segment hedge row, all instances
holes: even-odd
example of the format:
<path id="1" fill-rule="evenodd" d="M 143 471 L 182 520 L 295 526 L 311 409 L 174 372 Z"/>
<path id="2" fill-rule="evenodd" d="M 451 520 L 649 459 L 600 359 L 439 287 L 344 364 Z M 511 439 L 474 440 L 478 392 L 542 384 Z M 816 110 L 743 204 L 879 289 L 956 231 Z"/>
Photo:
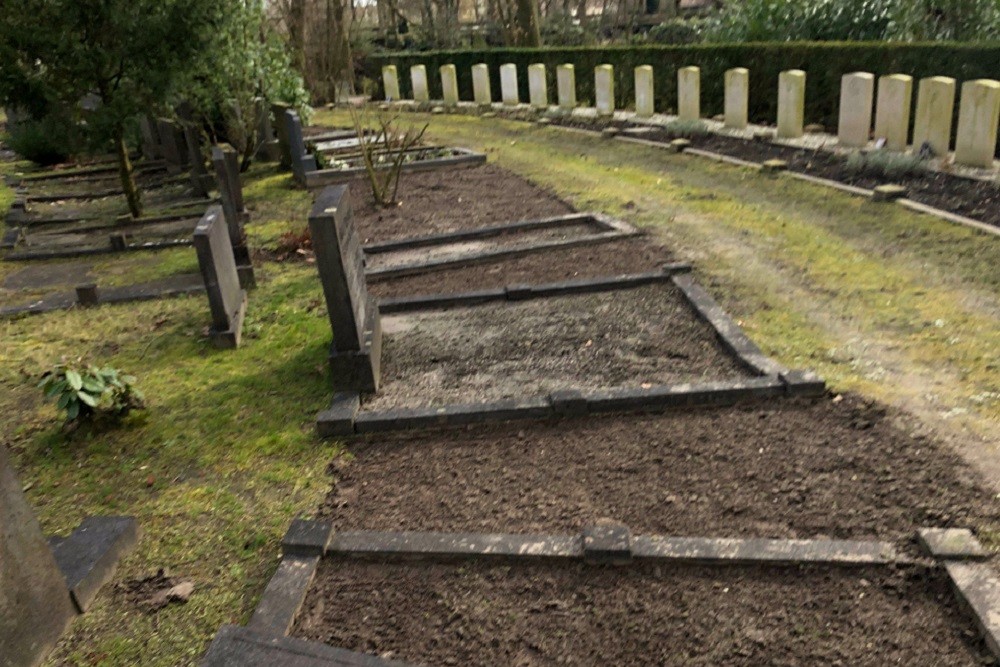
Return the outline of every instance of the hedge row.
<path id="1" fill-rule="evenodd" d="M 653 66 L 656 107 L 659 112 L 676 109 L 676 73 L 679 68 L 692 65 L 701 67 L 702 115 L 708 117 L 723 112 L 725 70 L 740 66 L 750 69 L 750 119 L 756 122 L 775 122 L 778 74 L 783 70 L 800 69 L 807 71 L 806 122 L 836 127 L 839 105 L 840 78 L 848 72 L 865 71 L 877 74 L 906 73 L 917 79 L 929 76 L 950 76 L 960 81 L 983 78 L 1000 79 L 1000 44 L 903 44 L 879 42 L 823 43 L 778 43 L 706 44 L 683 46 L 643 46 L 468 50 L 370 55 L 365 64 L 366 73 L 376 84 L 378 98 L 382 96 L 381 67 L 392 63 L 398 67 L 402 96 L 411 97 L 409 67 L 416 64 L 426 64 L 432 99 L 441 99 L 439 66 L 453 63 L 458 71 L 460 98 L 472 101 L 471 66 L 483 62 L 489 66 L 494 100 L 500 100 L 499 66 L 506 63 L 517 64 L 521 100 L 528 100 L 527 66 L 538 62 L 546 65 L 550 98 L 555 101 L 556 66 L 566 63 L 575 64 L 578 103 L 592 105 L 594 98 L 593 67 L 604 63 L 615 66 L 615 104 L 623 109 L 634 105 L 633 68 L 644 64 Z"/>

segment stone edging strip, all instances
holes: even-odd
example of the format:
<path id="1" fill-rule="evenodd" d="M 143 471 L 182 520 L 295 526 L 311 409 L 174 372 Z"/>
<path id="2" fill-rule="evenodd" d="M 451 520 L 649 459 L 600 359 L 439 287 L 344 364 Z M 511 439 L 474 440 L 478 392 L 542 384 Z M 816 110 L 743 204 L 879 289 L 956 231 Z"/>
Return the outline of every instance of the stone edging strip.
<path id="1" fill-rule="evenodd" d="M 486 155 L 463 148 L 451 148 L 453 155 L 446 157 L 403 163 L 402 172 L 416 172 L 448 168 L 454 168 L 479 165 L 486 162 Z M 343 170 L 335 169 L 324 169 L 306 172 L 306 188 L 311 189 L 328 185 L 344 183 L 367 174 L 364 167 Z"/>
<path id="2" fill-rule="evenodd" d="M 110 246 L 91 248 L 82 248 L 41 252 L 33 252 L 25 251 L 9 253 L 4 257 L 4 261 L 29 261 L 72 258 L 115 253 L 166 249 L 193 245 L 191 239 L 176 239 L 168 241 L 161 241 L 127 245 L 121 249 L 116 249 Z"/>

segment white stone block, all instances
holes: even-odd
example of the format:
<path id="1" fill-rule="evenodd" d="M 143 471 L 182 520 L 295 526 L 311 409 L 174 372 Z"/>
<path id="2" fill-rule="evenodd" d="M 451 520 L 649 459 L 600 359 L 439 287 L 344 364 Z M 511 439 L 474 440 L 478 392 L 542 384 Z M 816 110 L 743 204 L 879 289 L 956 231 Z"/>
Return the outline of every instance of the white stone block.
<path id="1" fill-rule="evenodd" d="M 841 82 L 838 128 L 838 139 L 840 144 L 847 147 L 862 147 L 866 146 L 870 138 L 874 92 L 874 75 L 866 72 L 855 72 L 843 76 Z"/>
<path id="2" fill-rule="evenodd" d="M 575 71 L 573 64 L 564 64 L 557 67 L 557 86 L 558 104 L 560 108 L 565 111 L 570 111 L 576 108 L 577 103 L 576 98 Z"/>
<path id="3" fill-rule="evenodd" d="M 804 113 L 806 72 L 799 70 L 790 70 L 781 73 L 779 77 L 777 130 L 776 137 L 781 138 L 797 138 L 802 136 L 804 131 Z"/>
<path id="4" fill-rule="evenodd" d="M 382 74 L 385 100 L 390 101 L 398 101 L 400 98 L 400 89 L 396 65 L 389 65 L 382 68 Z"/>
<path id="5" fill-rule="evenodd" d="M 654 92 L 653 69 L 650 65 L 635 67 L 634 74 L 635 102 L 636 115 L 639 117 L 647 117 L 651 116 L 655 113 Z"/>
<path id="6" fill-rule="evenodd" d="M 440 73 L 444 105 L 453 107 L 458 105 L 459 98 L 456 66 L 451 64 L 440 67 Z"/>
<path id="7" fill-rule="evenodd" d="M 413 92 L 413 99 L 418 102 L 429 102 L 429 92 L 426 68 L 424 65 L 415 65 L 410 68 L 411 85 Z"/>
<path id="8" fill-rule="evenodd" d="M 502 101 L 504 105 L 515 106 L 519 104 L 517 73 L 517 69 L 515 64 L 508 63 L 501 66 L 500 70 Z"/>
<path id="9" fill-rule="evenodd" d="M 613 66 L 609 64 L 605 64 L 596 67 L 594 72 L 595 80 L 595 104 L 598 115 L 603 116 L 613 115 L 615 107 L 614 98 L 614 73 Z"/>
<path id="10" fill-rule="evenodd" d="M 548 93 L 546 75 L 546 68 L 544 64 L 533 64 L 528 66 L 528 75 L 530 103 L 532 107 L 543 110 L 548 108 Z"/>
<path id="11" fill-rule="evenodd" d="M 678 118 L 683 121 L 696 121 L 700 119 L 700 68 L 691 66 L 678 69 Z"/>
<path id="12" fill-rule="evenodd" d="M 482 106 L 489 106 L 492 102 L 489 70 L 487 64 L 477 64 L 472 67 L 472 75 L 474 99 L 475 103 Z"/>
<path id="13" fill-rule="evenodd" d="M 749 71 L 745 68 L 735 68 L 727 71 L 724 79 L 725 83 L 724 120 L 725 127 L 733 129 L 745 129 L 748 125 L 749 79 Z"/>
<path id="14" fill-rule="evenodd" d="M 880 76 L 878 83 L 874 135 L 876 139 L 885 139 L 887 149 L 903 152 L 907 148 L 912 104 L 913 77 L 902 74 Z"/>
<path id="15" fill-rule="evenodd" d="M 919 84 L 913 139 L 914 150 L 918 150 L 925 143 L 929 144 L 937 156 L 945 156 L 949 151 L 952 126 L 956 85 L 955 79 L 947 77 L 929 77 L 921 80 Z"/>
<path id="16" fill-rule="evenodd" d="M 955 153 L 955 163 L 976 167 L 985 168 L 992 168 L 997 141 L 998 127 L 1000 123 L 1000 81 L 983 79 L 964 82 L 962 87 Z"/>

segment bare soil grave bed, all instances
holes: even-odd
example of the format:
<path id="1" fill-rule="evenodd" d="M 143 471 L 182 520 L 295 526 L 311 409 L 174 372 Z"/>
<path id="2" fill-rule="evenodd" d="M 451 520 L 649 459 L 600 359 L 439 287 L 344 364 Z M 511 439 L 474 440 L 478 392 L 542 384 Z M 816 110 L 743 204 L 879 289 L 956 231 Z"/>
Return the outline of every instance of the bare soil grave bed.
<path id="1" fill-rule="evenodd" d="M 416 664 L 577 665 L 759 665 L 827 664 L 858 665 L 915 664 L 979 665 L 992 663 L 975 634 L 973 623 L 960 612 L 941 572 L 918 566 L 893 570 L 869 568 L 844 570 L 818 567 L 730 567 L 638 565 L 622 568 L 543 563 L 521 564 L 481 562 L 370 562 L 324 558 L 291 635 Z"/>
<path id="2" fill-rule="evenodd" d="M 78 230 L 71 228 L 63 230 L 41 229 L 36 232 L 30 231 L 26 232 L 10 258 L 14 259 L 38 256 L 52 256 L 62 254 L 69 256 L 76 254 L 83 255 L 115 251 L 109 238 L 113 235 L 124 235 L 126 244 L 130 247 L 142 247 L 155 248 L 165 244 L 172 245 L 190 244 L 194 228 L 200 217 L 196 215 L 188 218 L 157 223 L 122 224 L 109 228 L 104 227 L 92 230 L 82 227 Z"/>
<path id="3" fill-rule="evenodd" d="M 699 319 L 677 288 L 666 283 L 635 288 L 446 310 L 385 316 L 382 321 L 385 337 L 382 357 L 383 383 L 377 395 L 364 399 L 363 410 L 383 410 L 455 403 L 493 401 L 545 394 L 556 390 L 619 387 L 644 387 L 674 383 L 754 377 L 717 341 L 715 331 Z"/>
<path id="4" fill-rule="evenodd" d="M 340 530 L 407 530 L 530 533 L 566 533 L 607 517 L 627 524 L 637 533 L 689 536 L 859 539 L 890 539 L 909 549 L 915 529 L 921 526 L 1000 527 L 1000 505 L 963 462 L 941 443 L 915 432 L 916 421 L 848 396 L 836 403 L 829 399 L 773 401 L 763 404 L 673 412 L 662 415 L 625 415 L 473 427 L 367 437 L 349 444 L 350 455 L 332 463 L 333 487 L 320 512 Z"/>

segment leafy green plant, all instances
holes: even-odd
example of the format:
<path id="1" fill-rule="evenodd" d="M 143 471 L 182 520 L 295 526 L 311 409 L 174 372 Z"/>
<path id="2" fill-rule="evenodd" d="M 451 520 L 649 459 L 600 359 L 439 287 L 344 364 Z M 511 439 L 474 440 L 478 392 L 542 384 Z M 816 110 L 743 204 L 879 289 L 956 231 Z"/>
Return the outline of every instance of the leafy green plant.
<path id="1" fill-rule="evenodd" d="M 37 120 L 28 118 L 9 125 L 6 142 L 10 148 L 22 157 L 39 165 L 46 166 L 63 162 L 82 148 L 82 133 L 79 126 L 69 117 L 59 114 L 49 114 Z"/>
<path id="2" fill-rule="evenodd" d="M 882 150 L 866 153 L 859 152 L 851 154 L 847 159 L 846 168 L 851 174 L 893 179 L 920 174 L 927 170 L 926 164 L 919 156 Z"/>
<path id="3" fill-rule="evenodd" d="M 652 44 L 692 44 L 701 41 L 701 22 L 697 20 L 672 19 L 651 27 L 645 36 L 645 41 Z"/>
<path id="4" fill-rule="evenodd" d="M 134 387 L 135 378 L 110 367 L 99 368 L 91 365 L 76 365 L 60 364 L 43 374 L 39 387 L 43 390 L 45 397 L 54 401 L 58 410 L 64 411 L 67 425 L 78 425 L 102 415 L 116 419 L 127 416 L 130 412 L 144 408 L 144 398 L 141 392 Z"/>

